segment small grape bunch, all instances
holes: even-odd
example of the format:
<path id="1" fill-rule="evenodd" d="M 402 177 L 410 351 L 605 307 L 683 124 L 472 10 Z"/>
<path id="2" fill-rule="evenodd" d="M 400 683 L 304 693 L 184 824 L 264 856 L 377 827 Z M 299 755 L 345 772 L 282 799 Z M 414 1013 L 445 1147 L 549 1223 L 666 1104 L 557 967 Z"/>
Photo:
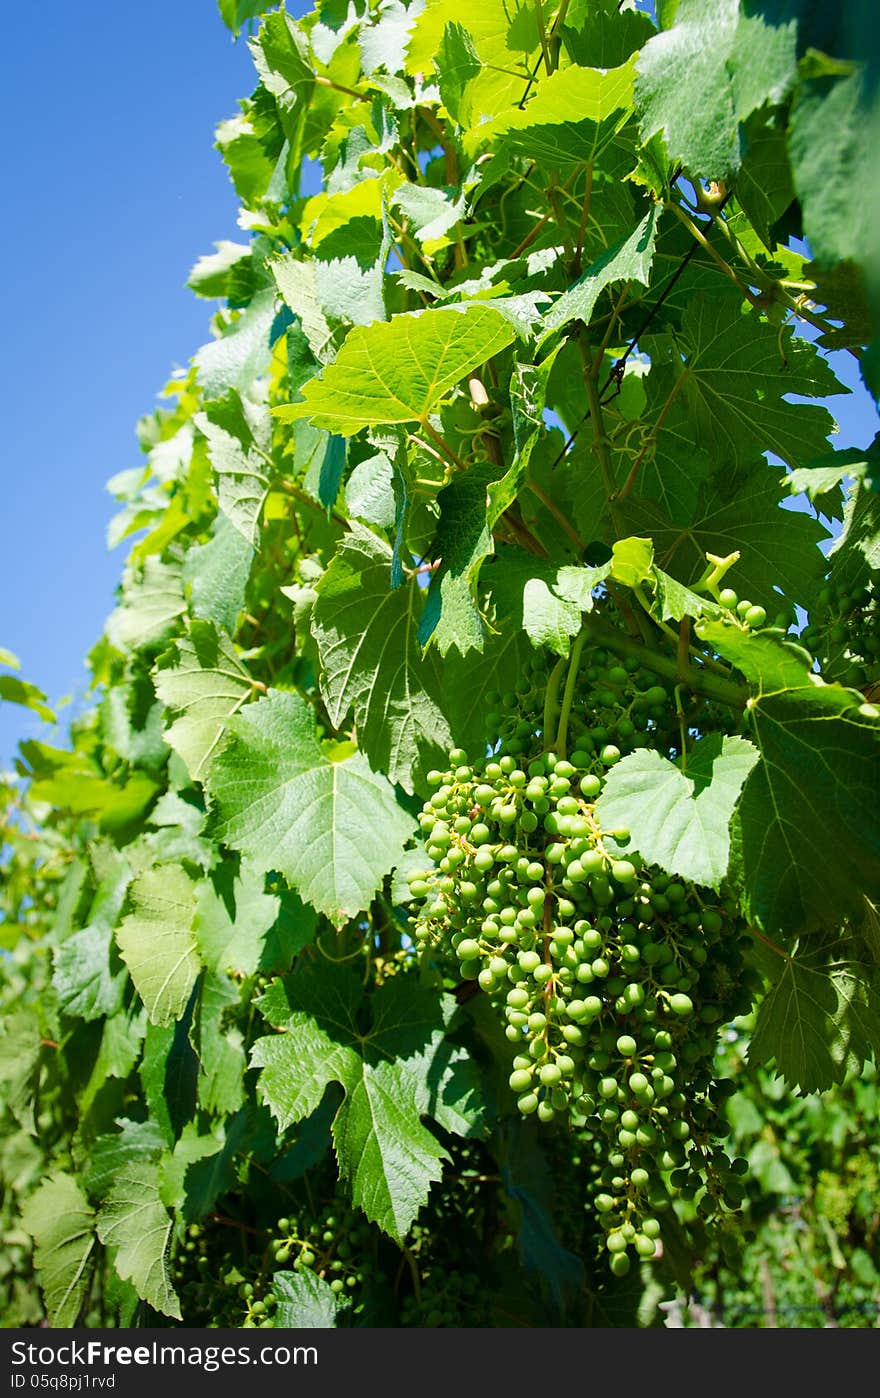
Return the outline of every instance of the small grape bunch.
<path id="1" fill-rule="evenodd" d="M 595 1199 L 614 1273 L 623 1275 L 634 1255 L 649 1258 L 657 1251 L 659 1198 L 677 1190 L 702 1190 L 700 1207 L 706 1217 L 736 1204 L 737 1188 L 717 1141 L 727 1131 L 721 1110 L 727 1088 L 713 1079 L 713 1054 L 719 1024 L 749 1008 L 755 986 L 743 962 L 748 941 L 734 901 L 677 880 L 625 853 L 629 832 L 602 830 L 596 807 L 606 772 L 620 760 L 621 749 L 640 733 L 631 715 L 641 713 L 641 734 L 651 732 L 648 714 L 665 692 L 659 684 L 647 703 L 617 704 L 615 724 L 582 722 L 570 760 L 551 751 L 495 752 L 474 763 L 461 748 L 450 752 L 448 770 L 429 775 L 434 792 L 421 814 L 425 850 L 433 865 L 411 879 L 414 937 L 426 955 L 454 956 L 460 978 L 476 981 L 501 1014 L 513 1055 L 509 1082 L 519 1112 L 548 1124 L 560 1118 L 600 1135 L 607 1145 L 609 1170 Z"/>

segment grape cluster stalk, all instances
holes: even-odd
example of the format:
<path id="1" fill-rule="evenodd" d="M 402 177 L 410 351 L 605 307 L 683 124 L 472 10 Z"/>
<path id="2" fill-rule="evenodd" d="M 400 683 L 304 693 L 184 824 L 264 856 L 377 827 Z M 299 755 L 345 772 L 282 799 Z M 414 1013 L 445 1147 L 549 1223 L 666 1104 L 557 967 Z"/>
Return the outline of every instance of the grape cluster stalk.
<path id="1" fill-rule="evenodd" d="M 432 791 L 419 819 L 429 865 L 411 879 L 414 936 L 425 956 L 447 957 L 459 978 L 476 981 L 502 1017 L 512 1056 L 509 1085 L 520 1113 L 544 1123 L 565 1122 L 602 1140 L 605 1163 L 597 1175 L 592 1202 L 614 1275 L 626 1275 L 633 1258 L 649 1259 L 659 1251 L 662 1213 L 676 1192 L 696 1200 L 697 1212 L 707 1220 L 739 1206 L 745 1161 L 729 1158 L 722 1145 L 727 1128 L 722 1109 L 734 1085 L 712 1074 L 718 1028 L 750 1007 L 755 982 L 743 958 L 750 941 L 733 899 L 671 877 L 628 852 L 629 831 L 603 829 L 596 810 L 607 773 L 626 753 L 646 744 L 668 751 L 677 725 L 669 692 L 634 664 L 620 665 L 605 651 L 592 647 L 579 657 L 587 680 L 579 695 L 569 683 L 561 703 L 554 707 L 555 679 L 539 656 L 515 692 L 495 697 L 489 753 L 473 761 L 461 748 L 450 751 L 448 770 L 429 773 Z M 570 737 L 571 756 L 561 756 Z"/>

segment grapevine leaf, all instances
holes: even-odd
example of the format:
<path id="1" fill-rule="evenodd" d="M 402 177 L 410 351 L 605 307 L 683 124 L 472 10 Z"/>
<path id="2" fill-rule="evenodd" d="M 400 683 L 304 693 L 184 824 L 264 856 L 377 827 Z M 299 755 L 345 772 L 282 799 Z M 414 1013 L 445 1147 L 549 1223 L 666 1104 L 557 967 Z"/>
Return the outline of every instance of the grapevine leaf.
<path id="1" fill-rule="evenodd" d="M 633 105 L 634 61 L 629 60 L 618 68 L 606 70 L 573 66 L 555 71 L 538 82 L 535 94 L 524 106 L 513 105 L 492 120 L 479 122 L 464 135 L 465 150 L 472 157 L 491 143 L 499 142 L 551 168 L 562 168 L 598 162 L 625 122 Z"/>
<path id="2" fill-rule="evenodd" d="M 782 101 L 796 77 L 797 24 L 787 7 L 740 5 L 740 0 L 718 0 L 708 8 L 699 0 L 679 0 L 673 27 L 650 38 L 640 52 L 636 90 L 643 143 L 662 131 L 670 157 L 705 179 L 722 179 L 736 172 L 741 162 L 744 143 L 741 124 L 757 107 Z"/>
<path id="3" fill-rule="evenodd" d="M 218 1121 L 210 1133 L 201 1134 L 195 1122 L 187 1124 L 172 1150 L 164 1152 L 160 1164 L 160 1193 L 162 1202 L 169 1210 L 188 1219 L 199 1216 L 195 1201 L 191 1201 L 187 1184 L 190 1172 L 204 1162 L 216 1157 L 221 1151 L 224 1145 L 222 1126 Z"/>
<path id="4" fill-rule="evenodd" d="M 231 739 L 212 765 L 207 783 L 216 807 L 212 825 L 213 837 L 251 857 L 257 869 L 278 871 L 299 894 L 338 926 L 366 906 L 412 831 L 412 822 L 396 801 L 388 779 L 372 771 L 361 753 L 328 757 L 318 742 L 314 709 L 297 695 L 274 691 L 229 722 Z"/>
<path id="5" fill-rule="evenodd" d="M 272 1275 L 271 1290 L 276 1299 L 275 1318 L 276 1326 L 299 1329 L 332 1329 L 338 1325 L 340 1315 L 345 1313 L 347 1307 L 345 1301 L 337 1296 L 327 1281 L 320 1277 L 310 1268 L 305 1268 L 297 1272 L 276 1270 Z"/>
<path id="6" fill-rule="evenodd" d="M 482 562 L 493 550 L 493 538 L 488 520 L 489 504 L 488 489 L 497 477 L 499 468 L 485 464 L 458 475 L 438 493 L 440 518 L 433 546 L 434 557 L 440 559 L 440 566 L 433 575 L 418 630 L 419 641 L 426 647 L 430 641 L 444 657 L 453 646 L 462 654 L 483 649 L 485 628 L 477 597 L 477 583 Z"/>
<path id="7" fill-rule="evenodd" d="M 234 872 L 231 860 L 225 862 L 198 886 L 193 927 L 199 952 L 207 967 L 214 971 L 247 977 L 255 974 L 262 962 L 267 937 L 277 921 L 281 908 L 281 898 L 265 891 L 265 875 L 245 862 Z"/>
<path id="8" fill-rule="evenodd" d="M 739 298 L 733 295 L 698 295 L 694 298 L 682 317 L 682 345 L 685 355 L 684 401 L 690 413 L 698 441 L 717 461 L 749 466 L 760 452 L 771 451 L 792 467 L 828 451 L 828 435 L 837 428 L 827 409 L 814 404 L 788 401 L 788 394 L 814 398 L 849 392 L 839 381 L 815 347 L 788 329 L 781 330 L 742 310 Z M 661 352 L 661 342 L 651 341 L 652 352 Z"/>
<path id="9" fill-rule="evenodd" d="M 156 691 L 162 701 L 179 715 L 166 730 L 165 740 L 180 756 L 194 781 L 202 782 L 222 742 L 226 720 L 236 713 L 253 692 L 251 681 L 229 637 L 211 622 L 192 620 L 186 635 L 179 638 L 159 659 L 153 673 Z"/>
<path id="10" fill-rule="evenodd" d="M 158 1161 L 167 1143 L 158 1124 L 152 1120 L 136 1121 L 124 1118 L 117 1122 L 118 1130 L 99 1137 L 92 1144 L 83 1178 L 87 1190 L 95 1197 L 103 1198 L 113 1181 L 131 1165 Z"/>
<path id="11" fill-rule="evenodd" d="M 95 1244 L 94 1213 L 74 1178 L 59 1172 L 52 1172 L 26 1202 L 22 1211 L 22 1224 L 35 1242 L 34 1264 L 39 1274 L 40 1284 L 51 1325 L 57 1328 L 71 1328 L 76 1325 L 90 1278 L 90 1262 Z"/>
<path id="12" fill-rule="evenodd" d="M 876 271 L 875 227 L 878 207 L 874 161 L 874 142 L 880 118 L 875 89 L 865 65 L 839 75 L 819 74 L 799 84 L 791 112 L 789 147 L 795 189 L 803 211 L 804 232 L 817 263 L 829 267 L 847 259 Z M 858 200 L 850 198 L 853 188 L 861 191 Z"/>
<path id="13" fill-rule="evenodd" d="M 271 483 L 272 464 L 268 453 L 271 431 L 267 408 L 229 391 L 223 399 L 208 405 L 194 416 L 194 422 L 207 440 L 209 456 L 218 480 L 218 497 L 220 508 L 250 546 L 255 548 L 258 536 L 260 515 Z"/>
<path id="14" fill-rule="evenodd" d="M 32 1013 L 24 1010 L 5 1015 L 0 1038 L 0 1081 L 5 1085 L 5 1101 L 12 1115 L 29 1134 L 36 1134 L 35 1109 L 39 1079 L 41 1051 L 39 1026 Z"/>
<path id="15" fill-rule="evenodd" d="M 467 374 L 508 345 L 515 335 L 499 310 L 478 305 L 443 307 L 395 316 L 392 321 L 354 327 L 334 361 L 319 376 L 302 386 L 303 401 L 274 408 L 275 415 L 288 422 L 304 418 L 318 426 L 347 437 L 371 425 L 425 421 L 444 396 Z"/>
<path id="16" fill-rule="evenodd" d="M 759 756 L 755 748 L 745 738 L 708 736 L 697 741 L 690 755 L 701 773 L 698 780 L 658 752 L 641 748 L 625 757 L 609 771 L 595 811 L 604 829 L 629 828 L 633 846 L 649 864 L 656 864 L 671 874 L 717 891 L 727 872 L 730 850 L 729 825 L 743 785 Z"/>
<path id="17" fill-rule="evenodd" d="M 162 562 L 158 557 L 149 556 L 141 569 L 126 567 L 123 577 L 121 601 L 106 622 L 106 633 L 112 644 L 122 650 L 135 649 L 164 639 L 175 626 L 178 619 L 185 610 L 181 569 L 178 564 Z"/>
<path id="18" fill-rule="evenodd" d="M 763 605 L 771 616 L 780 603 L 778 588 L 790 599 L 808 603 L 825 571 L 825 558 L 817 545 L 829 536 L 821 524 L 804 512 L 789 512 L 784 530 L 780 528 L 780 491 L 774 470 L 763 464 L 731 488 L 729 481 L 713 480 L 702 490 L 696 515 L 686 528 L 670 520 L 654 505 L 629 499 L 620 510 L 629 532 L 653 536 L 656 557 L 664 557 L 664 569 L 685 585 L 693 586 L 704 574 L 708 552 L 723 557 L 737 550 L 742 555 L 725 579 L 741 596 Z"/>
<path id="19" fill-rule="evenodd" d="M 877 724 L 856 707 L 861 696 L 838 686 L 811 684 L 750 700 L 751 731 L 762 758 L 745 785 L 735 819 L 733 864 L 740 880 L 745 914 L 771 935 L 781 933 L 789 937 L 822 921 L 836 926 L 843 915 L 858 916 L 863 895 L 875 899 L 880 895 L 880 820 L 876 798 Z"/>
<path id="20" fill-rule="evenodd" d="M 766 693 L 774 693 L 786 690 L 800 690 L 802 699 L 809 701 L 812 658 L 795 640 L 750 630 L 722 617 L 701 617 L 694 628 L 699 640 L 737 668 L 756 689 Z M 817 686 L 814 692 L 816 701 L 821 707 L 827 702 Z"/>
<path id="21" fill-rule="evenodd" d="M 180 1305 L 171 1283 L 167 1255 L 173 1222 L 161 1202 L 158 1165 L 134 1162 L 123 1167 L 115 1178 L 97 1218 L 97 1232 L 103 1244 L 113 1250 L 116 1271 L 123 1280 L 130 1280 L 141 1298 L 162 1314 L 181 1320 Z"/>
<path id="22" fill-rule="evenodd" d="M 181 1017 L 172 1023 L 160 1026 L 148 1022 L 139 1073 L 144 1099 L 153 1118 L 164 1134 L 166 1144 L 172 1145 L 193 1117 L 196 1109 L 198 1084 L 198 1060 L 191 1040 L 196 994 L 195 987 Z"/>
<path id="23" fill-rule="evenodd" d="M 841 955 L 836 945 L 826 941 L 813 944 L 809 941 L 779 963 L 778 979 L 762 1001 L 750 1042 L 748 1060 L 759 1063 L 774 1060 L 778 1072 L 805 1092 L 823 1091 L 842 1081 L 848 1071 L 858 1070 L 869 1055 L 880 1031 L 880 995 L 877 988 L 876 968 L 847 955 Z"/>
<path id="24" fill-rule="evenodd" d="M 132 912 L 124 918 L 116 934 L 117 944 L 152 1023 L 158 1026 L 167 1025 L 180 1018 L 187 1004 L 201 965 L 192 928 L 195 905 L 195 883 L 180 865 L 164 865 L 145 871 L 134 882 L 131 888 Z"/>
<path id="25" fill-rule="evenodd" d="M 347 714 L 352 711 L 361 747 L 374 770 L 384 772 L 407 791 L 424 790 L 426 773 L 442 762 L 453 742 L 445 712 L 440 667 L 435 655 L 422 656 L 417 637 L 417 623 L 424 601 L 415 579 L 391 590 L 392 549 L 367 529 L 354 524 L 319 582 L 310 624 L 321 662 L 321 690 L 332 724 L 339 730 Z"/>
<path id="26" fill-rule="evenodd" d="M 469 81 L 480 72 L 481 62 L 468 30 L 459 22 L 451 21 L 445 25 L 442 39 L 437 53 L 438 83 L 442 101 L 450 115 L 457 119 L 460 113 L 463 93 Z"/>
<path id="27" fill-rule="evenodd" d="M 232 287 L 244 269 L 251 266 L 251 250 L 248 245 L 222 240 L 215 243 L 215 253 L 202 256 L 189 272 L 186 285 L 198 295 L 208 298 L 224 298 L 230 296 Z M 244 299 L 250 299 L 248 294 Z"/>
<path id="28" fill-rule="evenodd" d="M 98 925 L 87 927 L 72 935 L 56 950 L 53 983 L 63 1013 L 89 1020 L 113 1015 L 120 1009 L 126 976 L 113 941 L 111 928 Z"/>
<path id="29" fill-rule="evenodd" d="M 275 292 L 270 288 L 256 293 L 247 306 L 220 337 L 202 347 L 194 358 L 198 376 L 207 399 L 220 399 L 231 390 L 243 390 L 268 369 L 271 357 L 271 333 L 275 318 Z"/>
<path id="30" fill-rule="evenodd" d="M 362 992 L 355 976 L 313 968 L 274 986 L 263 998 L 260 1009 L 285 1032 L 257 1040 L 250 1063 L 261 1070 L 257 1092 L 277 1117 L 281 1130 L 313 1113 L 331 1082 L 340 1082 L 346 1094 L 333 1119 L 333 1137 L 341 1174 L 350 1180 L 353 1200 L 391 1236 L 400 1242 L 425 1200 L 447 1152 L 420 1121 L 426 1112 L 451 1130 L 481 1131 L 480 1112 L 461 1107 L 474 1085 L 461 1054 L 450 1051 L 443 1038 L 448 1014 L 430 993 L 413 987 L 408 978 L 392 981 L 371 998 L 372 1028 L 362 1032 L 357 1015 Z"/>
<path id="31" fill-rule="evenodd" d="M 232 523 L 226 514 L 220 513 L 215 522 L 211 539 L 207 543 L 194 545 L 187 553 L 183 571 L 184 582 L 189 585 L 191 611 L 196 618 L 216 623 L 230 634 L 234 633 L 239 616 L 244 607 L 245 593 L 254 556 L 254 549 L 248 540 Z"/>
<path id="32" fill-rule="evenodd" d="M 659 210 L 654 205 L 629 236 L 621 239 L 591 265 L 581 277 L 560 296 L 544 317 L 544 333 L 539 341 L 539 346 L 555 331 L 576 319 L 588 326 L 598 298 L 606 287 L 616 282 L 635 280 L 647 287 L 649 281 Z"/>
<path id="33" fill-rule="evenodd" d="M 139 1059 L 147 1022 L 145 1010 L 138 1003 L 130 1013 L 116 1013 L 104 1020 L 100 1044 L 87 1082 L 78 1096 L 78 1107 L 81 1118 L 86 1115 L 109 1079 L 114 1078 L 124 1081 L 135 1067 Z"/>
<path id="34" fill-rule="evenodd" d="M 207 972 L 202 986 L 199 1008 L 199 1064 L 198 1098 L 200 1106 L 214 1116 L 233 1114 L 244 1104 L 244 1075 L 246 1064 L 243 1035 L 236 1026 L 227 1027 L 224 1021 L 227 1010 L 239 1005 L 239 989 L 226 977 L 214 972 Z"/>

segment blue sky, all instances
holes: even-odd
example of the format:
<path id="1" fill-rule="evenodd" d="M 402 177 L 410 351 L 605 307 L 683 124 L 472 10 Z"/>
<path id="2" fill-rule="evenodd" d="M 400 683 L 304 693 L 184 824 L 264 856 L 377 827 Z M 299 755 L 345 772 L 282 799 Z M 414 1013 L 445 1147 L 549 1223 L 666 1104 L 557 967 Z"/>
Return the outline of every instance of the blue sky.
<path id="1" fill-rule="evenodd" d="M 115 507 L 104 486 L 111 475 L 141 462 L 134 426 L 170 376 L 206 340 L 211 307 L 184 287 L 189 268 L 221 238 L 244 239 L 236 223 L 237 201 L 213 142 L 214 128 L 255 85 L 252 62 L 244 41 L 234 42 L 218 17 L 215 0 L 152 0 L 148 7 L 111 0 L 43 0 L 37 25 L 23 22 L 0 56 L 7 115 L 0 170 L 7 211 L 1 230 L 7 330 L 0 348 L 3 544 L 0 554 L 0 644 L 20 656 L 23 676 L 39 685 L 54 703 L 66 696 L 81 701 L 87 684 L 85 655 L 104 627 L 127 548 L 108 551 L 105 535 Z M 828 403 L 842 427 L 836 445 L 866 446 L 879 423 L 850 355 L 837 354 L 831 362 L 855 394 Z M 19 738 L 46 734 L 38 719 L 0 701 L 0 768 L 9 765 Z"/>

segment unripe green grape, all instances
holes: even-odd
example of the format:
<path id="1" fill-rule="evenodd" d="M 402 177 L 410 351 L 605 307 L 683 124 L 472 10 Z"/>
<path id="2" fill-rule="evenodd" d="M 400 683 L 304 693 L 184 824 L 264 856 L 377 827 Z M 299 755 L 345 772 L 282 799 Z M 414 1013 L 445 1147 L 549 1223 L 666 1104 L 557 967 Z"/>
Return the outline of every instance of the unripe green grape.
<path id="1" fill-rule="evenodd" d="M 456 952 L 461 961 L 470 961 L 480 956 L 480 947 L 478 942 L 472 938 L 465 938 L 457 945 Z"/>
<path id="2" fill-rule="evenodd" d="M 530 1070 L 523 1068 L 514 1070 L 509 1077 L 509 1085 L 512 1091 L 518 1094 L 526 1093 L 530 1090 L 532 1081 L 532 1074 Z"/>
<path id="3" fill-rule="evenodd" d="M 676 1015 L 680 1017 L 687 1017 L 693 1013 L 694 1006 L 690 996 L 684 993 L 676 993 L 669 997 L 669 1006 L 671 1011 Z"/>
<path id="4" fill-rule="evenodd" d="M 539 1076 L 542 1084 L 546 1086 L 553 1086 L 560 1082 L 562 1078 L 562 1073 L 557 1063 L 546 1063 L 539 1069 Z"/>

